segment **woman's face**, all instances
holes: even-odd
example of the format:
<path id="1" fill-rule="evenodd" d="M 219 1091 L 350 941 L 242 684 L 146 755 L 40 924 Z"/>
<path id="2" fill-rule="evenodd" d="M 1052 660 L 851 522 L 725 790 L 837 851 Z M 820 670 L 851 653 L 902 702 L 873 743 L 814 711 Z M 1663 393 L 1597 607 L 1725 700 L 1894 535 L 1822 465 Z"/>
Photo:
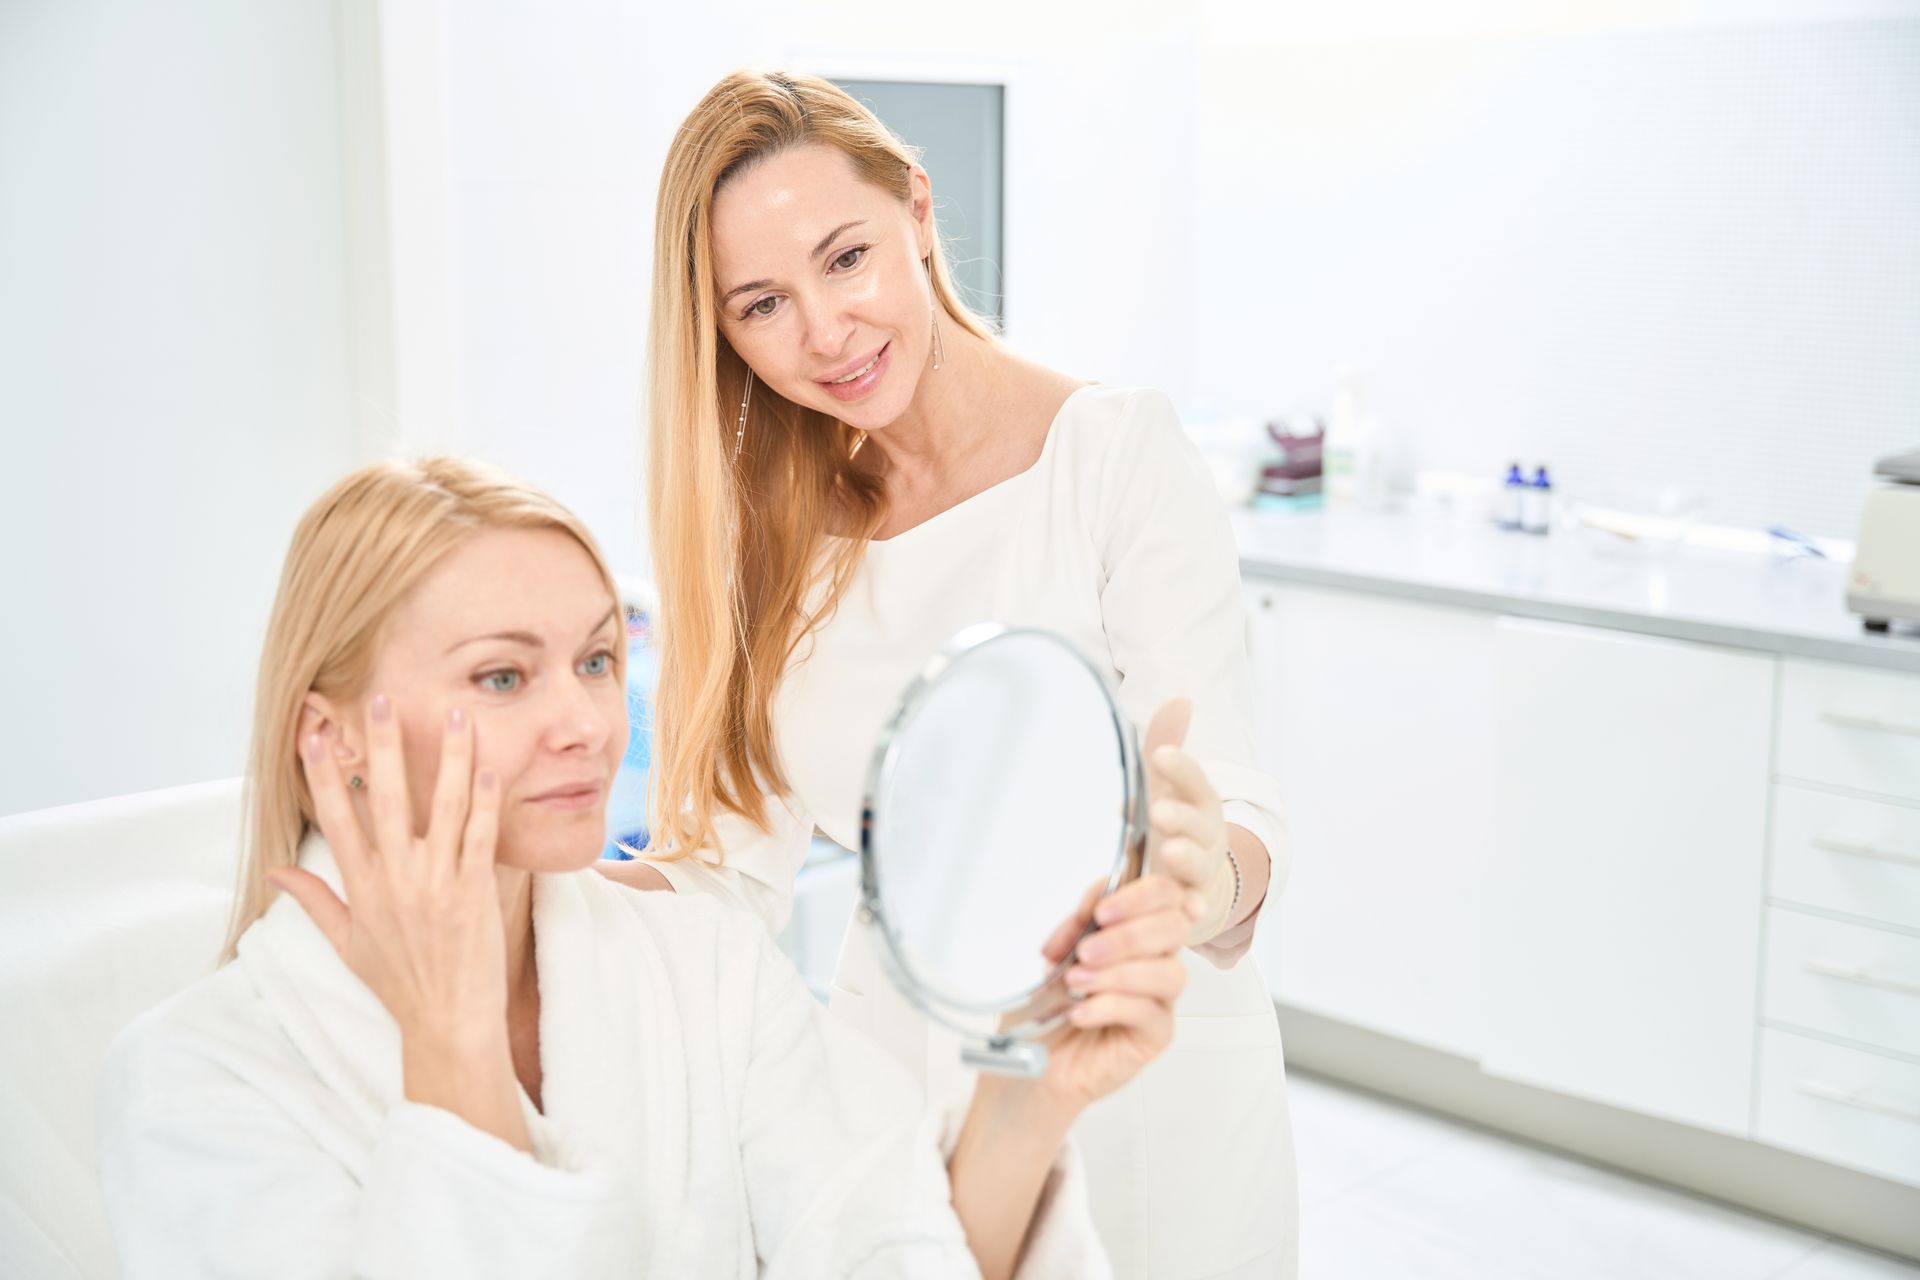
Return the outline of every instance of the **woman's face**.
<path id="1" fill-rule="evenodd" d="M 492 769 L 501 787 L 498 862 L 532 871 L 561 871 L 589 867 L 604 847 L 606 800 L 628 741 L 627 702 L 616 654 L 625 641 L 624 617 L 585 549 L 563 530 L 547 529 L 483 529 L 452 550 L 412 591 L 391 617 L 364 697 L 338 719 L 346 743 L 364 755 L 364 705 L 374 694 L 387 694 L 400 721 L 416 832 L 426 827 L 448 711 L 464 707 L 474 727 L 476 770 Z"/>
<path id="2" fill-rule="evenodd" d="M 763 383 L 796 404 L 821 411 L 864 431 L 883 428 L 907 410 L 931 354 L 933 296 L 924 261 L 932 242 L 931 199 L 925 172 L 915 166 L 913 199 L 906 203 L 858 177 L 847 156 L 829 147 L 809 144 L 764 159 L 722 187 L 713 201 L 712 233 L 720 332 Z"/>

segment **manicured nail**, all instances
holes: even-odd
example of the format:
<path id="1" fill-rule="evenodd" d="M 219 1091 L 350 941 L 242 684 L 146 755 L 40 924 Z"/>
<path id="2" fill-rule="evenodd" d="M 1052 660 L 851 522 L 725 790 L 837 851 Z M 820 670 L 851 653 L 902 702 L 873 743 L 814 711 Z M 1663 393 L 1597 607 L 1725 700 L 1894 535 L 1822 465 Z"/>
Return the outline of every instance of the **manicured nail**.
<path id="1" fill-rule="evenodd" d="M 323 758 L 324 746 L 320 735 L 316 733 L 309 733 L 302 741 L 303 752 L 307 760 L 317 762 Z"/>
<path id="2" fill-rule="evenodd" d="M 1106 900 L 1096 905 L 1093 913 L 1095 921 L 1103 926 L 1112 922 L 1116 916 L 1119 909 Z"/>
<path id="3" fill-rule="evenodd" d="M 1097 940 L 1091 939 L 1081 945 L 1078 952 L 1078 958 L 1084 962 L 1091 964 L 1098 964 L 1104 953 L 1104 948 L 1099 945 Z"/>
<path id="4" fill-rule="evenodd" d="M 389 699 L 383 694 L 376 694 L 371 701 L 370 709 L 371 718 L 377 722 L 385 722 L 390 719 L 392 710 Z"/>
<path id="5" fill-rule="evenodd" d="M 450 728 L 457 730 L 464 726 L 466 718 L 464 708 L 457 706 L 450 708 L 448 714 L 448 724 Z"/>
<path id="6" fill-rule="evenodd" d="M 496 786 L 496 778 L 494 772 L 490 769 L 482 769 L 478 775 L 477 784 L 481 790 L 490 791 Z"/>

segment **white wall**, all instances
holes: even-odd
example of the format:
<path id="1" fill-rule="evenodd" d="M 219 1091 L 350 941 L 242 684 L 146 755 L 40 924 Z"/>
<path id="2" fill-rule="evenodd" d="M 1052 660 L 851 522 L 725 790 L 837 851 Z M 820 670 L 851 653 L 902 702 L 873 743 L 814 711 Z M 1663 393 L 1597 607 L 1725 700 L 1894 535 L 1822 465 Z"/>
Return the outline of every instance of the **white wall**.
<path id="1" fill-rule="evenodd" d="M 1207 47 L 1201 74 L 1199 239 L 1230 265 L 1202 272 L 1196 310 L 1209 327 L 1196 369 L 1209 409 L 1234 417 L 1329 406 L 1336 364 L 1367 367 L 1401 470 L 1447 466 L 1495 476 L 1511 458 L 1549 461 L 1574 496 L 1634 505 L 1669 483 L 1704 494 L 1710 521 L 1851 537 L 1874 458 L 1920 443 L 1920 110 L 1920 4 L 1628 4 L 1561 7 L 1459 6 L 1477 20 L 1444 25 L 1377 0 L 1311 23 Z"/>
<path id="2" fill-rule="evenodd" d="M 0 553 L 0 657 L 9 690 L 0 704 L 0 814 L 241 772 L 252 676 L 281 557 L 296 515 L 351 459 L 334 5 L 324 0 L 178 0 L 163 7 L 131 0 L 11 0 L 0 7 Z"/>

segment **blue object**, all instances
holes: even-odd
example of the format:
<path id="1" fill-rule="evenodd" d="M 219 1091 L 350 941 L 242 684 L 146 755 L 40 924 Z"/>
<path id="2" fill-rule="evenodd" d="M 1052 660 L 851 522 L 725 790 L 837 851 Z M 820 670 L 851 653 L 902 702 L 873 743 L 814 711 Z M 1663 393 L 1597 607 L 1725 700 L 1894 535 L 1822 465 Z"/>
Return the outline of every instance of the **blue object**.
<path id="1" fill-rule="evenodd" d="M 1790 555 L 1809 556 L 1823 559 L 1828 558 L 1827 553 L 1810 538 L 1795 531 L 1783 527 L 1775 526 L 1765 530 L 1770 537 L 1786 545 L 1778 549 Z"/>
<path id="2" fill-rule="evenodd" d="M 659 669 L 658 653 L 652 645 L 649 618 L 637 611 L 630 611 L 627 620 L 628 660 L 626 678 L 626 693 L 630 727 L 627 748 L 617 773 L 607 807 L 608 842 L 601 857 L 616 860 L 629 860 L 633 855 L 626 849 L 643 849 L 649 837 L 647 808 L 651 757 L 652 708 Z"/>

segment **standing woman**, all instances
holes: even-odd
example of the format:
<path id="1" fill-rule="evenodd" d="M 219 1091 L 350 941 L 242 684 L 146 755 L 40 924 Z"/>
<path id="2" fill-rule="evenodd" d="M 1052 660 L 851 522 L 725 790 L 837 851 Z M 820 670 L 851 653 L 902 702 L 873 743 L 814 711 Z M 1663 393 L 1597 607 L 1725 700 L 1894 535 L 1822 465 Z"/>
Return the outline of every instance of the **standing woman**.
<path id="1" fill-rule="evenodd" d="M 895 701 L 919 667 L 961 627 L 984 620 L 1047 628 L 1070 638 L 1114 680 L 1128 716 L 1148 729 L 1155 865 L 1201 895 L 1172 1048 L 1132 1084 L 1088 1110 L 1077 1127 L 1097 1225 L 1123 1277 L 1292 1276 L 1297 1232 L 1293 1165 L 1278 1028 L 1270 998 L 1247 955 L 1261 905 L 1283 879 L 1287 844 L 1275 784 L 1252 766 L 1249 675 L 1235 547 L 1223 506 L 1163 394 L 1085 384 L 1017 357 L 956 296 L 941 249 L 927 173 L 868 109 L 819 78 L 744 72 L 727 77 L 690 113 L 670 150 L 659 192 L 651 344 L 650 521 L 663 627 L 654 750 L 655 842 L 646 859 L 611 872 L 632 885 L 716 894 L 752 909 L 779 931 L 814 829 L 855 848 L 868 755 Z M 884 980 L 865 928 L 850 925 L 834 983 L 832 1011 L 869 1030 L 941 1096 L 962 1085 L 954 1046 Z M 1068 985 L 1097 991 L 1106 977 L 1074 969 Z M 1122 265 L 1088 290 L 1126 287 Z"/>

